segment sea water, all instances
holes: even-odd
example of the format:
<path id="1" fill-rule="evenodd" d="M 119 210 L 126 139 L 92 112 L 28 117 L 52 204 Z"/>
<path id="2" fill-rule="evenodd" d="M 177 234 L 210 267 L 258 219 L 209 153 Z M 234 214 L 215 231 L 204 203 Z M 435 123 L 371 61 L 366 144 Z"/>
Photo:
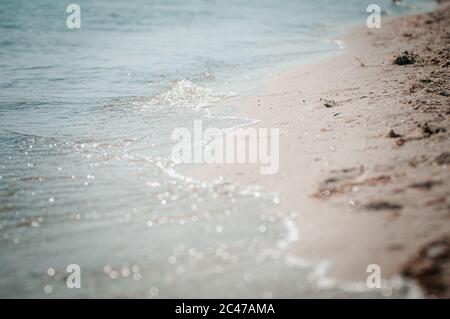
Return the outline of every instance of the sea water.
<path id="1" fill-rule="evenodd" d="M 254 119 L 230 118 L 228 101 L 231 97 L 258 93 L 260 81 L 285 68 L 334 54 L 340 49 L 333 40 L 349 25 L 364 24 L 367 18 L 366 7 L 372 1 L 216 0 L 193 0 L 75 1 L 81 7 L 81 29 L 67 29 L 66 1 L 1 0 L 0 5 L 0 297 L 250 297 L 254 298 L 343 297 L 380 296 L 367 290 L 364 283 L 337 283 L 326 275 L 327 262 L 314 263 L 289 256 L 287 248 L 299 240 L 295 212 L 278 211 L 279 194 L 274 190 L 260 188 L 256 185 L 233 185 L 224 178 L 211 183 L 193 180 L 181 175 L 170 159 L 171 133 L 176 127 L 192 127 L 194 119 L 202 119 L 207 126 L 225 129 L 248 124 Z M 386 0 L 378 2 L 386 14 L 394 15 L 432 9 L 433 1 L 406 1 L 410 6 L 398 7 Z M 65 269 L 73 263 L 80 267 L 81 288 L 69 289 L 66 284 L 69 274 Z"/>

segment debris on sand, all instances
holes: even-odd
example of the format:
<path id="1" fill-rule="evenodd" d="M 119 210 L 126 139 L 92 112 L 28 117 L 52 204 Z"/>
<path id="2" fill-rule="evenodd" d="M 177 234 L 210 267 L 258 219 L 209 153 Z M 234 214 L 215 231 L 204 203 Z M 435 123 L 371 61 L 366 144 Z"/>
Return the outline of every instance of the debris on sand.
<path id="1" fill-rule="evenodd" d="M 440 181 L 435 181 L 429 180 L 431 181 L 420 182 L 412 184 L 409 186 L 412 188 L 420 189 L 425 190 L 429 190 L 433 188 L 435 186 L 442 184 L 442 182 Z"/>
<path id="2" fill-rule="evenodd" d="M 376 201 L 378 202 L 374 202 L 364 205 L 364 206 L 366 209 L 375 211 L 386 210 L 398 210 L 402 209 L 403 206 L 399 204 L 389 202 L 385 201 Z"/>
<path id="3" fill-rule="evenodd" d="M 408 52 L 409 51 L 404 51 L 401 55 L 397 56 L 394 61 L 394 64 L 399 65 L 405 65 L 414 64 L 416 61 L 414 55 Z"/>
<path id="4" fill-rule="evenodd" d="M 426 122 L 423 124 L 418 126 L 421 127 L 422 131 L 424 135 L 430 135 L 434 134 L 434 130 L 432 129 L 431 128 L 427 122 Z"/>
<path id="5" fill-rule="evenodd" d="M 439 95 L 443 96 L 448 97 L 450 96 L 450 92 L 446 90 L 443 90 L 439 92 Z"/>
<path id="6" fill-rule="evenodd" d="M 427 122 L 424 123 L 418 126 L 422 129 L 422 133 L 426 136 L 431 136 L 431 135 L 443 132 L 446 132 L 446 129 L 441 127 L 436 127 L 433 125 L 431 125 Z"/>
<path id="7" fill-rule="evenodd" d="M 435 158 L 435 162 L 439 165 L 450 165 L 450 152 L 443 152 Z"/>
<path id="8" fill-rule="evenodd" d="M 420 82 L 425 83 L 430 83 L 433 81 L 431 79 L 427 78 L 423 78 L 419 79 Z"/>
<path id="9" fill-rule="evenodd" d="M 400 147 L 404 145 L 406 142 L 407 141 L 403 138 L 398 138 L 400 139 L 396 140 L 396 145 Z"/>
<path id="10" fill-rule="evenodd" d="M 413 34 L 408 32 L 404 32 L 403 35 L 404 37 L 409 38 L 413 38 L 414 35 Z"/>
<path id="11" fill-rule="evenodd" d="M 338 106 L 338 103 L 336 101 L 332 100 L 324 100 L 324 101 L 323 105 L 328 108 L 330 108 Z"/>
<path id="12" fill-rule="evenodd" d="M 448 283 L 450 276 L 450 238 L 445 238 L 433 242 L 423 247 L 415 258 L 406 265 L 404 267 L 402 273 L 405 276 L 417 280 L 420 285 L 424 288 L 429 297 L 448 298 L 450 297 L 450 286 Z"/>
<path id="13" fill-rule="evenodd" d="M 362 60 L 355 56 L 354 58 L 359 62 L 361 67 L 365 67 L 366 65 Z"/>
<path id="14" fill-rule="evenodd" d="M 365 186 L 369 186 L 373 187 L 381 185 L 385 185 L 392 182 L 390 175 L 382 175 L 378 176 L 363 179 L 365 180 L 356 181 L 350 176 L 333 177 L 327 178 L 317 192 L 311 195 L 316 198 L 324 199 L 328 198 L 333 195 L 340 195 L 352 192 L 358 191 L 361 187 Z"/>
<path id="15" fill-rule="evenodd" d="M 396 133 L 392 128 L 386 136 L 388 138 L 397 138 L 402 137 L 402 135 L 397 133 Z"/>

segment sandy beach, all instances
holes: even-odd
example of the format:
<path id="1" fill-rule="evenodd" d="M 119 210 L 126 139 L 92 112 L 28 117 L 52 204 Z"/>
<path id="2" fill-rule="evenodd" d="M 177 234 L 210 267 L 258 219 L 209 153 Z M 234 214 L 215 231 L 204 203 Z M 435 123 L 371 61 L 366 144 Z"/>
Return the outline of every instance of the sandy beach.
<path id="1" fill-rule="evenodd" d="M 274 302 L 276 315 L 285 316 L 288 298 L 295 312 L 303 307 L 301 299 L 389 299 L 450 298 L 450 0 L 358 0 L 160 1 L 81 1 L 71 4 L 58 1 L 4 0 L 0 2 L 0 75 L 0 298 L 173 299 L 181 309 L 154 302 L 173 314 L 188 313 L 194 304 L 181 299 L 199 299 L 195 304 L 216 313 L 246 313 L 242 306 L 256 304 L 256 313 L 268 313 L 261 306 Z M 315 310 L 332 308 L 310 304 Z"/>
<path id="2" fill-rule="evenodd" d="M 450 6 L 446 2 L 434 12 L 397 18 L 383 17 L 381 29 L 354 28 L 341 38 L 346 47 L 341 54 L 314 64 L 304 65 L 265 81 L 262 96 L 231 99 L 235 115 L 259 119 L 257 127 L 280 128 L 280 168 L 278 174 L 261 176 L 258 165 L 242 164 L 205 165 L 190 171 L 190 175 L 203 180 L 213 180 L 220 176 L 243 185 L 261 185 L 266 189 L 279 192 L 281 201 L 275 210 L 295 214 L 300 238 L 290 246 L 290 252 L 296 256 L 313 260 L 327 260 L 331 262 L 330 275 L 341 280 L 366 281 L 368 264 L 379 264 L 384 278 L 389 278 L 397 274 L 416 279 L 430 297 L 450 297 L 450 168 L 450 99 Z"/>

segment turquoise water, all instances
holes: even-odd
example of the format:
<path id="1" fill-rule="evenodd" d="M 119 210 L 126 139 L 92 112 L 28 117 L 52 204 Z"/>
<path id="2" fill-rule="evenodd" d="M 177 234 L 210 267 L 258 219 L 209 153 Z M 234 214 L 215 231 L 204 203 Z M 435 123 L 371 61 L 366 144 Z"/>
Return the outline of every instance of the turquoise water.
<path id="1" fill-rule="evenodd" d="M 336 53 L 340 49 L 332 40 L 349 25 L 365 23 L 367 1 L 352 0 L 282 1 L 180 1 L 80 1 L 82 28 L 70 31 L 66 26 L 66 1 L 1 0 L 0 8 L 0 297 L 323 297 L 372 296 L 366 292 L 323 284 L 324 276 L 313 276 L 320 269 L 306 263 L 290 262 L 285 248 L 297 240 L 294 212 L 277 212 L 278 195 L 274 191 L 233 185 L 220 180 L 211 185 L 184 179 L 169 173 L 176 168 L 169 160 L 172 130 L 177 127 L 192 127 L 194 119 L 203 119 L 208 126 L 227 128 L 248 123 L 246 119 L 235 119 L 227 116 L 227 100 L 237 95 L 258 93 L 259 80 L 287 67 Z M 411 7 L 395 7 L 387 0 L 377 2 L 391 15 L 431 9 L 433 1 L 410 1 Z M 68 289 L 65 284 L 66 265 L 77 263 L 82 271 L 82 289 Z"/>

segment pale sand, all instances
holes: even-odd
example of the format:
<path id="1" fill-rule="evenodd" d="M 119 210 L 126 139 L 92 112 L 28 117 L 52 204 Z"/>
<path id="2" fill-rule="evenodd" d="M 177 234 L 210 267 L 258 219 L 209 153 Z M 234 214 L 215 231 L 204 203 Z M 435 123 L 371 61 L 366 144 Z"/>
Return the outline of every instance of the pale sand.
<path id="1" fill-rule="evenodd" d="M 291 247 L 292 252 L 298 256 L 315 260 L 327 259 L 332 262 L 331 275 L 344 280 L 365 280 L 367 276 L 366 267 L 370 264 L 379 264 L 382 268 L 382 275 L 388 278 L 403 271 L 421 248 L 450 234 L 450 159 L 443 155 L 440 162 L 435 160 L 438 155 L 450 149 L 450 98 L 444 93 L 449 92 L 450 22 L 449 5 L 442 5 L 435 13 L 409 16 L 382 21 L 382 29 L 359 28 L 351 31 L 343 38 L 347 46 L 343 53 L 335 57 L 276 76 L 264 83 L 264 94 L 257 97 L 237 98 L 232 101 L 237 115 L 261 120 L 257 127 L 280 128 L 280 171 L 274 175 L 260 175 L 259 165 L 206 165 L 188 172 L 192 176 L 209 181 L 220 176 L 243 185 L 254 184 L 279 192 L 281 201 L 275 210 L 286 212 L 296 211 L 300 238 Z M 418 55 L 416 64 L 400 66 L 393 64 L 394 57 L 406 49 Z M 443 290 L 438 291 L 427 288 L 429 293 L 448 297 L 449 269 L 447 256 L 441 265 L 431 264 L 447 277 Z M 339 104 L 334 107 L 326 108 L 322 99 L 333 100 Z M 392 129 L 404 138 L 385 136 Z"/>

